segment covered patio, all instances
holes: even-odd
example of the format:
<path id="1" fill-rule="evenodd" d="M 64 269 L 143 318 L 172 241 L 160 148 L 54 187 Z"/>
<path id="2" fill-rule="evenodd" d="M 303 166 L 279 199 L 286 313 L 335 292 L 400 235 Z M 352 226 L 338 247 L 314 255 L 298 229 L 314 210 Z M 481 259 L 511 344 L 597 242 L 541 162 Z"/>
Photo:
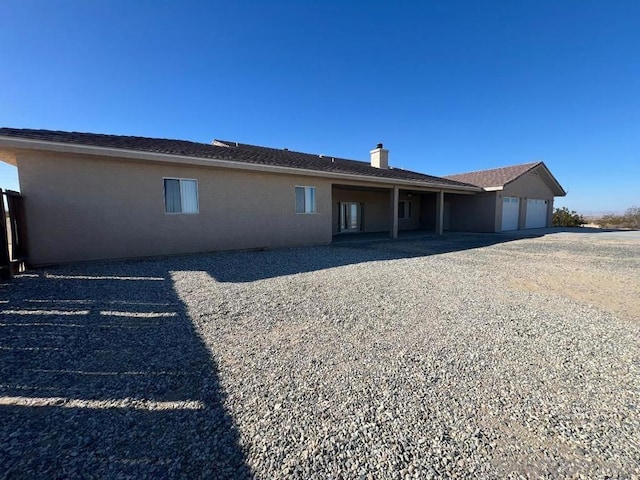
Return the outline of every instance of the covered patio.
<path id="1" fill-rule="evenodd" d="M 386 234 L 392 238 L 398 238 L 399 233 L 412 231 L 436 234 L 442 234 L 446 224 L 445 213 L 445 190 L 403 186 L 399 185 L 375 186 L 336 183 L 332 185 L 332 231 L 334 239 L 353 234 Z M 446 192 L 448 197 L 453 192 Z M 452 194 L 462 194 L 457 192 Z"/>

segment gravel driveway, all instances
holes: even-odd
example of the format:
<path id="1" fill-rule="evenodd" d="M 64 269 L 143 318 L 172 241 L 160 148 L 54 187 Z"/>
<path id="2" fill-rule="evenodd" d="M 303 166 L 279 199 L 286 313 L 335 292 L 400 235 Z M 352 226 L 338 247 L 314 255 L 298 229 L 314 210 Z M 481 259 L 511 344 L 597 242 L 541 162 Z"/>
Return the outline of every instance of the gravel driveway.
<path id="1" fill-rule="evenodd" d="M 562 233 L 523 239 L 501 235 L 455 235 L 253 252 L 223 253 L 136 261 L 89 263 L 29 272 L 0 287 L 0 478 L 386 478 L 499 477 L 640 478 L 640 235 L 636 233 Z"/>

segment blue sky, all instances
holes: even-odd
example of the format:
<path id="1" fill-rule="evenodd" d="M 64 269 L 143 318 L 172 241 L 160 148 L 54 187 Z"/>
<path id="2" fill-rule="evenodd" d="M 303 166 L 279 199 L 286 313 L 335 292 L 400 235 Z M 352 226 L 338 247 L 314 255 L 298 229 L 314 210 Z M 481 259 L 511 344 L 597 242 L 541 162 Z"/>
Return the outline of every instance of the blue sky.
<path id="1" fill-rule="evenodd" d="M 364 160 L 378 141 L 389 147 L 392 166 L 440 175 L 543 160 L 570 194 L 555 203 L 584 213 L 623 210 L 640 202 L 640 1 L 434 1 L 422 2 L 330 1 L 171 1 L 3 0 L 0 4 L 0 126 L 67 130 L 186 139 L 207 142 L 215 138 Z M 14 169 L 0 164 L 0 187 L 18 188 Z"/>

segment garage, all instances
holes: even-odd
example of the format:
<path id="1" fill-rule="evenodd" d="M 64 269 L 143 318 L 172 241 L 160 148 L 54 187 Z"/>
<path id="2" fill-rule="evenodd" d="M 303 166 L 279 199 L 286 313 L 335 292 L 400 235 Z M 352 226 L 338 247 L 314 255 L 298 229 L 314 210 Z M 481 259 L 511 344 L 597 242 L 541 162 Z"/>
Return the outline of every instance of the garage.
<path id="1" fill-rule="evenodd" d="M 519 197 L 503 197 L 502 220 L 502 231 L 517 230 L 519 225 Z"/>
<path id="2" fill-rule="evenodd" d="M 525 228 L 529 229 L 532 228 L 543 228 L 547 226 L 547 201 L 543 199 L 527 199 L 526 212 Z"/>
<path id="3" fill-rule="evenodd" d="M 554 196 L 565 196 L 566 192 L 561 186 L 542 161 L 446 176 L 447 179 L 466 183 L 482 188 L 485 192 L 470 198 L 452 197 L 456 204 L 451 204 L 451 219 L 456 221 L 456 225 L 451 224 L 452 229 L 475 231 L 511 231 L 521 229 L 544 228 L 550 225 L 550 214 L 553 209 Z"/>

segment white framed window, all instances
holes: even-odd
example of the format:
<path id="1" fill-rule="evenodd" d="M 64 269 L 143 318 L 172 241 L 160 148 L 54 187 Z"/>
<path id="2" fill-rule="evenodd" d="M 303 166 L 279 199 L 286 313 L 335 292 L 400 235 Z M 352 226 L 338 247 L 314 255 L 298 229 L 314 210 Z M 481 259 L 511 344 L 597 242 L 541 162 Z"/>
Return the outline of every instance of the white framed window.
<path id="1" fill-rule="evenodd" d="M 199 213 L 198 196 L 198 187 L 197 180 L 193 179 L 173 178 L 164 178 L 164 191 L 165 213 L 172 214 L 195 214 Z"/>
<path id="2" fill-rule="evenodd" d="M 401 219 L 410 219 L 411 217 L 411 201 L 399 201 L 398 206 L 398 218 Z"/>
<path id="3" fill-rule="evenodd" d="M 307 214 L 316 213 L 316 209 L 315 192 L 316 188 L 312 186 L 295 186 L 295 213 L 303 213 Z"/>

